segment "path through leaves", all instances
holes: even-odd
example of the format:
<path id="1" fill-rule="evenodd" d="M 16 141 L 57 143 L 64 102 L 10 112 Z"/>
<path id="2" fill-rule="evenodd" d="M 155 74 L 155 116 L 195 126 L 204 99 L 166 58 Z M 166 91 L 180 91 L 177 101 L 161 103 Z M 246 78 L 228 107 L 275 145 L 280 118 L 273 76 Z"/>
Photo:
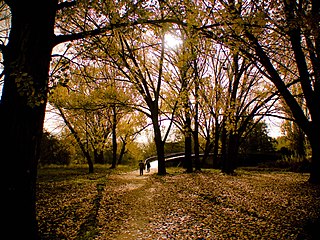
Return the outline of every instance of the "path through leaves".
<path id="1" fill-rule="evenodd" d="M 239 171 L 237 176 L 224 175 L 217 171 L 208 170 L 201 173 L 187 174 L 174 170 L 169 175 L 160 177 L 153 172 L 140 176 L 138 171 L 122 174 L 112 174 L 108 177 L 106 182 L 95 189 L 84 190 L 88 195 L 79 194 L 73 196 L 79 200 L 67 206 L 75 205 L 73 214 L 65 207 L 60 206 L 61 211 L 67 210 L 64 218 L 56 219 L 52 215 L 50 223 L 59 222 L 58 226 L 69 226 L 60 231 L 60 239 L 128 239 L 132 240 L 141 239 L 222 239 L 312 239 L 310 228 L 317 227 L 320 208 L 320 188 L 307 184 L 308 174 L 270 172 L 272 173 Z M 45 213 L 40 211 L 40 218 Z M 42 228 L 49 224 L 44 222 Z M 69 188 L 69 194 L 74 190 Z M 48 221 L 45 217 L 42 221 Z M 87 221 L 87 227 L 83 227 Z M 67 201 L 72 201 L 69 197 Z"/>

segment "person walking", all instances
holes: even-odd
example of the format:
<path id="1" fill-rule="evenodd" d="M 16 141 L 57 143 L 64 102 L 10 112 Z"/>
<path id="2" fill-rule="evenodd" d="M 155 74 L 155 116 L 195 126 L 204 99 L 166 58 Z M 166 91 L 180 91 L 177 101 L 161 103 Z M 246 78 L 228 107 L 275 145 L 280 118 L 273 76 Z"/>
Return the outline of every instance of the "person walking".
<path id="1" fill-rule="evenodd" d="M 141 159 L 139 162 L 140 176 L 144 175 L 143 174 L 143 171 L 145 167 L 145 165 L 143 161 Z"/>
<path id="2" fill-rule="evenodd" d="M 150 161 L 147 161 L 146 163 L 147 169 L 148 174 L 150 171 L 151 166 Z"/>

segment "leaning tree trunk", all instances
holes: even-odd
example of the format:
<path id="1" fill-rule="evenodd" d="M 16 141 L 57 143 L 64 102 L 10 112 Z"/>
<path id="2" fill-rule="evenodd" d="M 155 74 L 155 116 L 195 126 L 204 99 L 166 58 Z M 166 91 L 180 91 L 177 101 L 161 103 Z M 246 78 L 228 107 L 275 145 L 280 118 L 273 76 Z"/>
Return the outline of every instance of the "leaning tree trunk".
<path id="1" fill-rule="evenodd" d="M 88 149 L 88 146 L 85 146 L 80 137 L 77 133 L 76 131 L 71 124 L 67 119 L 65 116 L 65 115 L 60 107 L 56 105 L 55 107 L 57 108 L 61 116 L 72 135 L 75 139 L 79 146 L 84 156 L 87 161 L 89 170 L 89 173 L 93 173 L 94 172 L 94 168 L 92 159 L 90 153 Z"/>
<path id="2" fill-rule="evenodd" d="M 6 1 L 10 6 L 12 15 L 11 30 L 8 43 L 3 52 L 5 76 L 0 107 L 1 142 L 0 146 L 2 169 L 2 196 L 4 209 L 2 217 L 2 224 L 3 234 L 8 235 L 10 239 L 38 239 L 36 215 L 36 187 L 37 167 L 39 155 L 39 146 L 41 138 L 47 98 L 47 92 L 48 76 L 52 46 L 56 1 Z"/>

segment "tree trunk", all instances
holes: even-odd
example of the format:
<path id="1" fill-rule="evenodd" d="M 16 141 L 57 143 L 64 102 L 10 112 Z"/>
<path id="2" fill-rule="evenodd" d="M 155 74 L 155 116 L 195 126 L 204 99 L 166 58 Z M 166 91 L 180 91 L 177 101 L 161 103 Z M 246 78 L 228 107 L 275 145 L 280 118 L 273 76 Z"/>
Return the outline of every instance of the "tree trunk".
<path id="1" fill-rule="evenodd" d="M 194 156 L 195 164 L 195 170 L 197 171 L 201 171 L 201 164 L 200 157 L 199 140 L 198 131 L 195 131 L 194 134 L 194 152 L 195 158 Z"/>
<path id="2" fill-rule="evenodd" d="M 225 127 L 225 123 L 222 124 L 221 141 L 221 161 L 220 163 L 221 171 L 224 167 L 224 165 L 227 160 L 227 131 Z"/>
<path id="3" fill-rule="evenodd" d="M 193 133 L 194 145 L 194 152 L 195 170 L 197 171 L 201 171 L 200 153 L 199 144 L 199 128 L 197 108 L 196 106 L 195 124 L 195 129 Z"/>
<path id="4" fill-rule="evenodd" d="M 218 160 L 219 148 L 220 132 L 219 124 L 216 122 L 218 121 L 216 121 L 214 137 L 214 141 L 213 154 L 213 168 L 218 167 L 219 165 L 219 161 L 222 161 L 220 160 L 222 159 Z"/>
<path id="5" fill-rule="evenodd" d="M 158 116 L 157 114 L 152 118 L 153 122 L 153 125 L 155 137 L 154 139 L 155 141 L 157 153 L 158 163 L 158 175 L 166 175 L 165 159 L 164 142 L 162 140 L 160 127 L 158 121 Z"/>
<path id="6" fill-rule="evenodd" d="M 184 167 L 185 167 L 187 172 L 190 173 L 194 172 L 193 171 L 192 160 L 192 155 L 191 157 L 192 151 L 192 137 L 191 124 L 191 120 L 189 116 L 187 116 L 185 126 L 185 150 Z"/>
<path id="7" fill-rule="evenodd" d="M 303 131 L 299 127 L 296 123 L 293 123 L 293 135 L 295 154 L 297 156 L 300 158 L 301 158 L 305 159 L 306 155 L 305 146 L 305 135 Z"/>
<path id="8" fill-rule="evenodd" d="M 165 159 L 164 148 L 164 142 L 163 142 L 160 137 L 160 141 L 158 137 L 156 137 L 155 140 L 157 153 L 158 163 L 158 175 L 166 175 Z"/>
<path id="9" fill-rule="evenodd" d="M 223 164 L 222 172 L 226 173 L 227 174 L 234 174 L 234 170 L 236 169 L 236 164 L 238 153 L 238 139 L 237 135 L 233 134 L 229 134 L 227 144 L 227 151 L 225 160 Z"/>
<path id="10" fill-rule="evenodd" d="M 111 107 L 113 108 L 113 112 L 112 129 L 112 151 L 113 155 L 112 164 L 111 168 L 113 169 L 116 168 L 117 160 L 117 136 L 116 132 L 117 122 L 117 115 L 116 108 L 115 104 Z"/>
<path id="11" fill-rule="evenodd" d="M 121 164 L 123 159 L 124 153 L 125 155 L 126 145 L 126 140 L 122 138 L 121 137 L 122 145 L 120 151 L 120 152 L 118 160 L 118 164 Z"/>
<path id="12" fill-rule="evenodd" d="M 52 42 L 56 5 L 56 1 L 8 1 L 12 12 L 11 29 L 8 43 L 3 52 L 5 75 L 0 105 L 1 127 L 2 127 L 0 148 L 2 164 L 2 193 L 5 209 L 3 217 L 2 229 L 13 239 L 38 239 L 36 215 L 36 187 L 37 167 L 39 155 L 39 146 L 41 139 L 47 96 L 48 75 L 52 48 Z"/>
<path id="13" fill-rule="evenodd" d="M 212 144 L 210 136 L 207 136 L 206 139 L 205 146 L 202 159 L 201 162 L 202 165 L 206 164 L 207 161 L 209 157 L 210 151 L 212 150 L 213 146 L 213 144 Z"/>
<path id="14" fill-rule="evenodd" d="M 320 133 L 320 126 L 318 125 L 317 124 L 314 128 L 314 131 L 310 131 L 308 138 L 309 140 L 312 151 L 312 155 L 310 171 L 310 176 L 308 181 L 313 184 L 320 184 L 320 143 L 319 139 Z"/>
<path id="15" fill-rule="evenodd" d="M 198 95 L 199 87 L 199 82 L 197 81 L 195 81 L 195 97 L 196 101 L 195 106 L 195 115 L 194 119 L 195 123 L 193 135 L 194 143 L 194 152 L 195 158 L 194 156 L 195 162 L 195 170 L 197 171 L 201 171 L 200 153 L 199 146 L 199 93 Z M 197 64 L 195 60 L 195 67 L 197 67 Z M 196 73 L 197 75 L 197 70 Z"/>
<path id="16" fill-rule="evenodd" d="M 311 144 L 312 152 L 311 167 L 310 172 L 310 176 L 308 181 L 313 184 L 320 184 L 320 174 L 319 176 L 320 168 L 320 160 L 319 162 L 320 156 L 320 143 L 318 142 Z"/>
<path id="17" fill-rule="evenodd" d="M 156 141 L 156 145 L 158 161 L 158 175 L 166 175 L 165 159 L 164 152 L 164 143 L 165 142 L 161 141 L 162 142 Z"/>

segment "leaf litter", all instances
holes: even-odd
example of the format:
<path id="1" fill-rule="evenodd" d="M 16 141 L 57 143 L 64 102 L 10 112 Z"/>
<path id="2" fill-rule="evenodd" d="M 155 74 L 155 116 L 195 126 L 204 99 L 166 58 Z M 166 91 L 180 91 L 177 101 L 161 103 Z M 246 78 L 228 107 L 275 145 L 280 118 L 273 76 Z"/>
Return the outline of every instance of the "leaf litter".
<path id="1" fill-rule="evenodd" d="M 39 182 L 38 189 L 37 214 L 41 239 L 93 239 L 97 240 L 116 239 L 160 239 L 198 239 L 218 240 L 229 239 L 296 239 L 300 240 L 317 239 L 312 230 L 320 227 L 319 221 L 320 211 L 320 188 L 307 183 L 309 175 L 305 174 L 285 172 L 258 172 L 239 170 L 236 176 L 225 175 L 215 170 L 205 170 L 199 173 L 187 174 L 177 169 L 170 169 L 170 174 L 163 176 L 158 176 L 154 171 L 139 177 L 139 171 L 122 174 L 106 174 L 105 178 L 91 179 L 76 182 Z"/>

